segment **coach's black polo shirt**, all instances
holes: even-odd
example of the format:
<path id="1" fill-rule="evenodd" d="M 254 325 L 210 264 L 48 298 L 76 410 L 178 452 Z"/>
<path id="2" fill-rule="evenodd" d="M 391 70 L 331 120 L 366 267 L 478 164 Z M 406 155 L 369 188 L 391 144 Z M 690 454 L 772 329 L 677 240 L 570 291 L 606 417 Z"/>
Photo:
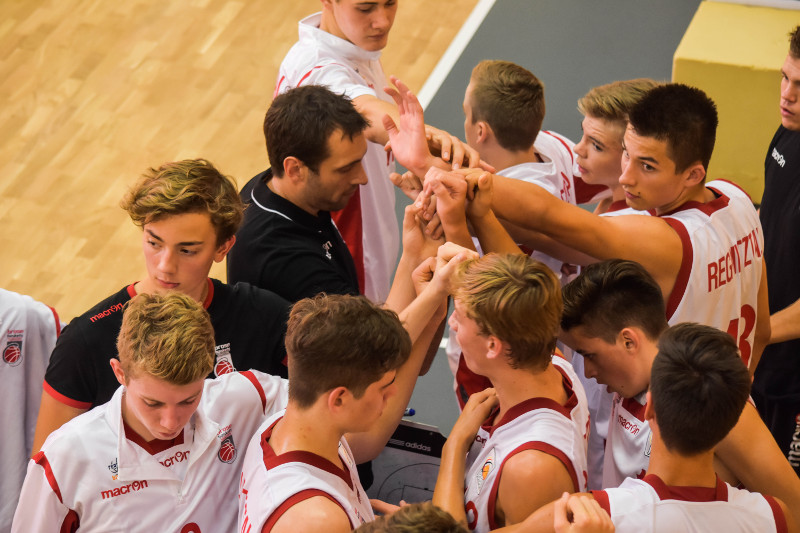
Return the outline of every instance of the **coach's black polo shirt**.
<path id="1" fill-rule="evenodd" d="M 341 236 L 332 221 L 329 212 L 322 211 L 316 216 L 312 215 L 271 191 L 266 183 L 271 179 L 271 171 L 267 170 L 252 178 L 239 194 L 247 206 L 243 223 L 236 236 L 236 242 L 228 256 L 227 267 L 228 283 L 244 281 L 276 293 L 291 302 L 323 292 L 331 294 L 360 294 L 354 262 Z"/>

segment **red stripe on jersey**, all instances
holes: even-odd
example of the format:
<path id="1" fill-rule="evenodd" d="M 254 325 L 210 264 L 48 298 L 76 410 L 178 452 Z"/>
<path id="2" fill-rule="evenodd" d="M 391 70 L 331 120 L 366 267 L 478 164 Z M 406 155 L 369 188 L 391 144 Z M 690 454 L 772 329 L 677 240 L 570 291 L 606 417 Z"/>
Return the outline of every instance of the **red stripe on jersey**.
<path id="1" fill-rule="evenodd" d="M 574 152 L 565 141 L 565 140 L 560 137 L 552 132 L 548 131 L 543 131 L 543 133 L 549 135 L 560 142 L 565 148 L 569 154 L 571 159 L 571 164 L 575 165 L 574 164 Z"/>
<path id="2" fill-rule="evenodd" d="M 291 496 L 280 505 L 270 516 L 266 521 L 264 525 L 261 529 L 262 533 L 269 533 L 284 513 L 293 506 L 301 502 L 314 497 L 324 497 L 328 499 L 339 506 L 347 517 L 347 513 L 341 503 L 329 494 L 323 491 L 316 489 L 306 489 Z M 351 529 L 354 529 L 357 525 L 350 522 Z"/>
<path id="3" fill-rule="evenodd" d="M 87 410 L 92 406 L 92 402 L 83 402 L 69 398 L 58 392 L 54 389 L 45 380 L 43 383 L 43 389 L 58 402 L 73 408 Z"/>
<path id="4" fill-rule="evenodd" d="M 365 290 L 364 255 L 363 234 L 363 223 L 360 198 L 360 187 L 353 195 L 344 209 L 331 213 L 331 217 L 349 250 L 355 264 L 359 287 L 359 291 L 362 295 Z"/>
<path id="5" fill-rule="evenodd" d="M 575 196 L 577 204 L 588 203 L 594 201 L 598 195 L 608 190 L 608 187 L 604 185 L 587 184 L 580 176 L 573 176 Z"/>
<path id="6" fill-rule="evenodd" d="M 48 307 L 51 311 L 53 315 L 54 319 L 56 334 L 57 337 L 60 336 L 61 330 L 59 317 L 57 311 L 52 307 L 48 306 Z"/>
<path id="7" fill-rule="evenodd" d="M 63 503 L 63 501 L 60 489 L 47 459 L 43 451 L 38 451 L 32 458 L 32 460 L 43 468 L 46 478 L 49 484 L 61 503 Z"/>
<path id="8" fill-rule="evenodd" d="M 134 298 L 137 294 L 137 290 L 136 292 L 135 286 L 137 282 L 133 283 L 127 287 L 127 292 L 130 298 Z"/>
<path id="9" fill-rule="evenodd" d="M 151 455 L 155 455 L 176 446 L 180 445 L 184 443 L 184 432 L 182 429 L 179 435 L 174 438 L 169 440 L 155 439 L 148 441 L 134 430 L 123 420 L 123 428 L 126 439 L 138 445 L 144 450 Z"/>
<path id="10" fill-rule="evenodd" d="M 65 517 L 60 529 L 58 533 L 75 533 L 80 526 L 80 520 L 78 514 L 74 510 L 70 509 Z"/>
<path id="11" fill-rule="evenodd" d="M 622 407 L 639 421 L 644 422 L 645 420 L 645 416 L 646 404 L 642 405 L 634 398 L 624 398 L 621 403 Z"/>
<path id="12" fill-rule="evenodd" d="M 736 183 L 732 181 L 725 179 L 718 179 L 720 178 L 713 180 L 716 181 L 721 181 L 729 184 L 736 187 L 738 189 L 747 196 L 747 197 L 751 202 L 752 204 L 752 199 L 750 195 L 740 186 Z M 712 187 L 709 187 L 711 190 L 719 193 L 719 191 L 718 191 Z"/>
<path id="13" fill-rule="evenodd" d="M 280 91 L 280 88 L 285 79 L 285 76 L 281 76 L 275 88 L 273 95 L 273 99 L 277 97 Z"/>
<path id="14" fill-rule="evenodd" d="M 664 221 L 670 225 L 680 238 L 682 246 L 682 254 L 681 265 L 673 287 L 666 304 L 666 317 L 669 322 L 673 315 L 685 294 L 689 279 L 693 260 L 693 251 L 690 237 L 684 225 L 680 221 L 670 218 L 663 218 Z"/>
<path id="15" fill-rule="evenodd" d="M 772 511 L 774 518 L 776 526 L 777 533 L 788 533 L 788 528 L 787 521 L 782 509 L 775 499 L 771 496 L 767 495 L 763 495 L 770 507 Z"/>
<path id="16" fill-rule="evenodd" d="M 533 441 L 521 445 L 507 455 L 499 467 L 489 498 L 487 511 L 489 524 L 491 529 L 496 529 L 502 527 L 495 522 L 495 505 L 497 501 L 497 495 L 503 469 L 507 461 L 512 457 L 521 452 L 530 450 L 537 451 L 550 455 L 561 461 L 567 470 L 572 480 L 574 489 L 573 492 L 579 492 L 578 478 L 571 460 L 567 457 L 565 453 L 550 444 L 538 441 Z"/>
<path id="17" fill-rule="evenodd" d="M 203 305 L 204 309 L 208 309 L 208 308 L 212 302 L 214 294 L 214 286 L 212 280 L 209 278 L 207 278 L 208 292 L 206 297 L 202 305 Z"/>
<path id="18" fill-rule="evenodd" d="M 730 199 L 725 194 L 714 188 L 707 188 L 710 190 L 717 196 L 714 200 L 705 203 L 694 201 L 690 201 L 685 203 L 673 210 L 663 214 L 662 217 L 670 216 L 678 212 L 685 211 L 692 209 L 696 209 L 709 216 L 715 212 L 728 206 Z"/>
<path id="19" fill-rule="evenodd" d="M 589 492 L 592 493 L 591 494 L 603 510 L 610 515 L 611 513 L 609 500 L 608 495 L 605 490 L 593 490 Z"/>
<path id="20" fill-rule="evenodd" d="M 299 82 L 296 85 L 296 87 L 300 87 L 305 80 L 311 75 L 313 71 L 317 69 L 322 68 L 322 66 L 315 66 L 300 78 Z"/>
<path id="21" fill-rule="evenodd" d="M 266 397 L 263 388 L 258 380 L 255 376 L 250 370 L 240 372 L 240 374 L 248 379 L 253 385 L 258 393 L 261 400 L 262 406 L 262 412 L 265 412 L 266 402 Z"/>
<path id="22" fill-rule="evenodd" d="M 666 485 L 661 478 L 653 474 L 648 474 L 642 480 L 651 486 L 657 494 L 661 500 L 674 500 L 692 502 L 701 502 L 728 501 L 728 489 L 726 484 L 717 476 L 715 487 L 695 487 L 673 486 Z"/>

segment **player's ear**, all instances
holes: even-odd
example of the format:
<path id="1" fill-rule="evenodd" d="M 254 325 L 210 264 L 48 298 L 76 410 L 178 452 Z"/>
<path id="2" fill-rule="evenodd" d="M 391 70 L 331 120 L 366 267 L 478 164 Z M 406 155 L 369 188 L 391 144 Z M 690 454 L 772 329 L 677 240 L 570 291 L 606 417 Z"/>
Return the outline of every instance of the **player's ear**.
<path id="1" fill-rule="evenodd" d="M 223 244 L 219 245 L 215 251 L 214 256 L 214 262 L 218 263 L 222 261 L 226 256 L 232 247 L 235 243 L 236 239 L 235 235 L 227 239 Z"/>
<path id="2" fill-rule="evenodd" d="M 645 414 L 645 420 L 650 421 L 655 420 L 655 412 L 652 400 L 651 392 L 648 390 L 646 393 L 646 402 L 644 416 Z"/>
<path id="3" fill-rule="evenodd" d="M 618 335 L 618 343 L 629 353 L 634 353 L 638 351 L 641 341 L 639 332 L 635 328 L 627 327 L 622 329 Z"/>
<path id="4" fill-rule="evenodd" d="M 486 355 L 487 359 L 494 359 L 506 353 L 506 347 L 505 343 L 497 337 L 493 335 L 489 335 L 486 340 L 487 353 Z"/>
<path id="5" fill-rule="evenodd" d="M 685 178 L 685 182 L 688 187 L 693 187 L 699 184 L 703 183 L 706 175 L 706 171 L 702 163 L 698 161 L 692 165 L 684 171 Z"/>
<path id="6" fill-rule="evenodd" d="M 121 385 L 126 386 L 127 382 L 124 371 L 121 366 L 121 364 L 119 360 L 115 358 L 111 358 L 109 362 L 111 366 L 115 376 L 120 384 Z"/>
<path id="7" fill-rule="evenodd" d="M 294 182 L 303 181 L 307 173 L 307 168 L 305 164 L 297 158 L 293 156 L 289 156 L 283 160 L 284 177 L 289 179 Z"/>
<path id="8" fill-rule="evenodd" d="M 488 122 L 484 121 L 478 121 L 476 124 L 476 141 L 479 143 L 485 143 L 490 137 L 494 137 L 494 133 Z"/>
<path id="9" fill-rule="evenodd" d="M 336 387 L 327 393 L 327 401 L 328 409 L 333 412 L 338 412 L 346 403 L 347 398 L 352 395 L 346 387 Z"/>

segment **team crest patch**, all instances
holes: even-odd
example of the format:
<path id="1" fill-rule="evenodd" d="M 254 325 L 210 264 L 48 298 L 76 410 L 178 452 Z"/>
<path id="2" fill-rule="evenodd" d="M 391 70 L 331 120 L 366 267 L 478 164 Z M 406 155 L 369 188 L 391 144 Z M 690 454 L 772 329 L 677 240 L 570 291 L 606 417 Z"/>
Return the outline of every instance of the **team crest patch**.
<path id="1" fill-rule="evenodd" d="M 495 467 L 495 454 L 493 449 L 487 457 L 483 465 L 480 470 L 476 473 L 477 493 L 480 494 L 484 483 L 492 471 Z"/>
<path id="2" fill-rule="evenodd" d="M 23 355 L 22 351 L 23 347 L 23 338 L 24 330 L 7 330 L 7 343 L 3 351 L 2 361 L 11 366 L 17 366 L 23 361 Z"/>
<path id="3" fill-rule="evenodd" d="M 235 367 L 234 367 L 230 353 L 230 343 L 226 343 L 215 347 L 216 361 L 214 369 L 215 375 L 218 377 L 236 371 Z"/>
<path id="4" fill-rule="evenodd" d="M 227 435 L 229 436 L 225 437 L 220 446 L 218 453 L 218 457 L 222 462 L 227 463 L 232 463 L 235 459 L 237 455 L 237 449 L 236 449 L 232 435 Z"/>

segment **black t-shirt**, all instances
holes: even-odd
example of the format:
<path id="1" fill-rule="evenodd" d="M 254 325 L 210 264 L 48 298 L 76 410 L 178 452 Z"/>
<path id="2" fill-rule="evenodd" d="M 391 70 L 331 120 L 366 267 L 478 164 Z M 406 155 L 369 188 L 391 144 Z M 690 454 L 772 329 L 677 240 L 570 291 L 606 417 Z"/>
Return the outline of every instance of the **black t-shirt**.
<path id="1" fill-rule="evenodd" d="M 232 286 L 209 278 L 209 292 L 204 304 L 210 316 L 215 333 L 216 366 L 209 377 L 235 370 L 256 369 L 265 372 L 286 377 L 284 337 L 290 304 L 273 293 L 242 283 Z M 119 385 L 108 361 L 117 356 L 116 341 L 122 322 L 123 307 L 136 293 L 133 284 L 104 300 L 82 315 L 72 320 L 59 337 L 51 357 L 45 376 L 45 388 L 56 399 L 70 406 L 86 409 L 108 402 Z"/>
<path id="2" fill-rule="evenodd" d="M 312 215 L 271 191 L 266 183 L 272 176 L 269 170 L 256 176 L 247 183 L 239 194 L 247 206 L 243 223 L 236 236 L 236 242 L 228 255 L 227 268 L 228 279 L 231 283 L 243 281 L 274 292 L 292 302 L 324 292 L 331 294 L 359 294 L 358 280 L 353 260 L 340 234 L 333 223 L 328 212 L 320 212 L 317 217 Z"/>
<path id="3" fill-rule="evenodd" d="M 765 159 L 765 187 L 760 214 L 765 239 L 764 254 L 767 270 L 770 314 L 785 308 L 800 298 L 800 279 L 798 267 L 800 263 L 800 132 L 794 132 L 780 126 L 772 140 Z M 755 374 L 754 388 L 767 396 L 775 397 L 796 395 L 800 394 L 800 339 L 767 346 Z"/>

